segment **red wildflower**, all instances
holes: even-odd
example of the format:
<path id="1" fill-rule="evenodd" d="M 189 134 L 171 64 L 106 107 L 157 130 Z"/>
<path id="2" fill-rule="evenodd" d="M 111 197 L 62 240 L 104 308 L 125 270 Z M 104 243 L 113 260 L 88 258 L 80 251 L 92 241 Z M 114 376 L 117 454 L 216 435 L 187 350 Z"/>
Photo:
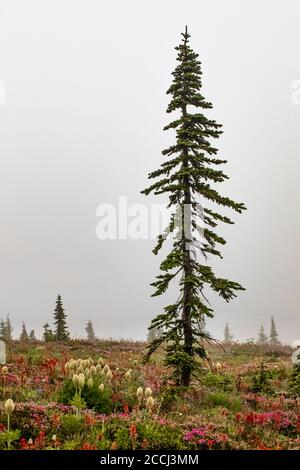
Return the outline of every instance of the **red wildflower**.
<path id="1" fill-rule="evenodd" d="M 51 420 L 52 424 L 56 427 L 60 424 L 61 420 L 61 419 L 60 415 L 56 414 L 53 414 L 51 418 Z"/>
<path id="2" fill-rule="evenodd" d="M 29 444 L 23 436 L 20 440 L 21 449 L 24 450 L 26 450 L 30 448 L 31 447 L 33 446 Z"/>
<path id="3" fill-rule="evenodd" d="M 86 444 L 85 442 L 81 448 L 81 450 L 96 450 L 96 446 L 92 444 L 86 442 Z"/>
<path id="4" fill-rule="evenodd" d="M 131 439 L 135 440 L 136 439 L 138 435 L 137 431 L 136 426 L 135 424 L 131 424 L 129 429 L 130 431 L 130 435 Z"/>
<path id="5" fill-rule="evenodd" d="M 142 449 L 146 449 L 148 448 L 148 444 L 149 444 L 147 439 L 144 438 L 141 444 Z"/>
<path id="6" fill-rule="evenodd" d="M 44 447 L 45 443 L 45 433 L 44 431 L 40 431 L 39 435 L 35 438 L 34 445 L 35 448 L 40 448 Z"/>
<path id="7" fill-rule="evenodd" d="M 24 437 L 20 438 L 20 442 L 21 448 L 22 450 L 39 449 L 43 448 L 45 445 L 45 433 L 44 431 L 40 431 L 40 432 L 33 442 L 30 438 L 27 442 L 26 439 Z"/>
<path id="8" fill-rule="evenodd" d="M 84 417 L 84 421 L 86 426 L 91 426 L 95 425 L 97 421 L 94 416 L 93 416 L 89 414 L 85 414 Z"/>

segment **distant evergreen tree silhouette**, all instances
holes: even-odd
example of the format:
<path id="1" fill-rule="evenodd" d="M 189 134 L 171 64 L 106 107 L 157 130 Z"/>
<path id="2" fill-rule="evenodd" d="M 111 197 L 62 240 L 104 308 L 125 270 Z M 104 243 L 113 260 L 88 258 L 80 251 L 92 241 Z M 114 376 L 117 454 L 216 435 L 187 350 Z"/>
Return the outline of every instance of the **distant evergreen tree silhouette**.
<path id="1" fill-rule="evenodd" d="M 27 341 L 29 340 L 29 336 L 26 329 L 25 323 L 23 321 L 22 326 L 22 328 L 20 336 L 20 341 Z"/>
<path id="2" fill-rule="evenodd" d="M 231 334 L 228 323 L 226 323 L 224 330 L 224 342 L 225 342 L 229 343 L 233 341 L 234 336 Z"/>
<path id="3" fill-rule="evenodd" d="M 0 322 L 0 337 L 4 339 L 5 328 L 5 324 L 3 319 L 1 317 Z"/>
<path id="4" fill-rule="evenodd" d="M 11 341 L 12 339 L 12 333 L 13 327 L 12 327 L 9 315 L 7 315 L 6 320 L 1 319 L 0 322 L 0 336 L 3 340 L 7 341 Z"/>
<path id="5" fill-rule="evenodd" d="M 270 343 L 275 344 L 280 344 L 280 342 L 278 338 L 278 335 L 276 326 L 274 318 L 275 317 L 271 317 L 271 326 L 269 339 Z"/>
<path id="6" fill-rule="evenodd" d="M 92 342 L 96 340 L 97 339 L 94 332 L 93 324 L 92 324 L 91 320 L 88 320 L 88 321 L 85 328 L 87 335 L 87 340 Z"/>
<path id="7" fill-rule="evenodd" d="M 47 322 L 44 326 L 43 324 L 43 338 L 45 342 L 54 341 L 55 339 L 55 337 L 52 330 L 51 330 L 49 325 Z"/>
<path id="8" fill-rule="evenodd" d="M 263 325 L 262 324 L 259 330 L 258 339 L 257 343 L 258 342 L 259 344 L 263 344 L 267 343 L 268 339 L 267 335 L 265 333 Z"/>
<path id="9" fill-rule="evenodd" d="M 8 340 L 12 340 L 12 334 L 13 328 L 11 324 L 10 317 L 8 314 L 7 317 L 5 324 L 5 327 L 6 337 Z"/>
<path id="10" fill-rule="evenodd" d="M 37 340 L 34 329 L 32 329 L 29 334 L 29 337 L 30 341 L 35 341 Z"/>
<path id="11" fill-rule="evenodd" d="M 61 295 L 58 295 L 57 297 L 55 310 L 54 311 L 54 323 L 56 326 L 56 328 L 54 332 L 54 338 L 58 341 L 64 341 L 68 339 L 69 338 L 69 334 L 66 321 L 66 317 L 67 317 L 64 310 Z"/>
<path id="12" fill-rule="evenodd" d="M 154 328 L 148 328 L 147 340 L 149 343 L 155 340 L 160 338 L 162 336 L 163 330 L 157 327 L 152 327 Z"/>

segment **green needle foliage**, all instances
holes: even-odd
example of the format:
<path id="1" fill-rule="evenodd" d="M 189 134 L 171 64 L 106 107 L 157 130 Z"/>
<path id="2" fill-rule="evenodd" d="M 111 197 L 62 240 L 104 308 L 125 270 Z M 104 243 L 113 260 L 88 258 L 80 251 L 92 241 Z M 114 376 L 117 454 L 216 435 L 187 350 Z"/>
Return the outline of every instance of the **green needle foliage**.
<path id="1" fill-rule="evenodd" d="M 157 180 L 141 193 L 146 195 L 153 193 L 157 195 L 167 193 L 172 214 L 169 225 L 164 233 L 158 237 L 158 243 L 153 251 L 156 255 L 161 248 L 168 234 L 172 234 L 174 240 L 171 251 L 162 262 L 160 268 L 162 272 L 153 284 L 155 288 L 154 296 L 163 294 L 167 289 L 171 280 L 179 277 L 179 298 L 174 304 L 166 306 L 163 313 L 159 314 L 152 322 L 150 328 L 159 328 L 162 333 L 160 337 L 153 340 L 148 347 L 144 360 L 148 360 L 154 351 L 163 343 L 167 344 L 166 363 L 173 366 L 178 385 L 190 385 L 191 376 L 198 364 L 197 358 L 207 356 L 203 341 L 210 337 L 201 326 L 205 324 L 205 319 L 214 315 L 204 293 L 204 288 L 209 287 L 227 301 L 236 296 L 236 291 L 245 290 L 239 283 L 216 277 L 212 269 L 207 263 L 208 254 L 222 257 L 218 246 L 227 243 L 214 230 L 219 222 L 233 224 L 229 218 L 209 208 L 203 208 L 200 202 L 205 198 L 214 207 L 213 203 L 230 208 L 239 213 L 244 210 L 245 206 L 219 194 L 210 184 L 223 182 L 227 177 L 218 167 L 227 162 L 216 157 L 217 149 L 211 145 L 210 138 L 219 138 L 221 125 L 203 115 L 203 111 L 212 108 L 212 104 L 206 101 L 201 92 L 201 64 L 196 53 L 189 46 L 189 35 L 186 27 L 181 44 L 176 48 L 178 64 L 173 73 L 173 81 L 167 92 L 171 97 L 166 113 L 177 112 L 178 117 L 163 129 L 173 129 L 176 134 L 176 143 L 161 153 L 168 159 L 161 164 L 159 169 L 149 174 L 149 178 Z M 202 261 L 197 260 L 201 255 Z"/>

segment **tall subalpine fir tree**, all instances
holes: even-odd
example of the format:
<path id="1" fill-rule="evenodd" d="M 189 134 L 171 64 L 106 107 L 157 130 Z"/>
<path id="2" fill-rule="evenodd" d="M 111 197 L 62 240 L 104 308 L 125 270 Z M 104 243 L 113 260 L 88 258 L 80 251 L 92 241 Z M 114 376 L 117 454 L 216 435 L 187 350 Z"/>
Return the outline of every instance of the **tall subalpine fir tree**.
<path id="1" fill-rule="evenodd" d="M 54 333 L 54 335 L 55 339 L 59 341 L 63 341 L 69 338 L 68 327 L 67 329 L 66 317 L 67 317 L 64 310 L 63 305 L 62 299 L 60 295 L 57 296 L 55 311 L 54 309 L 54 323 L 56 326 Z"/>
<path id="2" fill-rule="evenodd" d="M 274 317 L 271 317 L 271 322 L 270 335 L 269 339 L 270 343 L 275 344 L 280 344 L 280 342 L 278 338 L 278 335 L 276 326 L 275 322 Z"/>
<path id="3" fill-rule="evenodd" d="M 201 65 L 196 54 L 189 45 L 190 36 L 186 28 L 181 44 L 176 48 L 178 64 L 173 73 L 173 81 L 166 94 L 172 95 L 166 113 L 177 112 L 177 118 L 164 128 L 176 131 L 176 143 L 162 152 L 167 159 L 158 170 L 149 174 L 149 178 L 159 178 L 156 182 L 143 191 L 144 195 L 169 193 L 169 206 L 172 210 L 171 221 L 164 234 L 159 236 L 157 245 L 153 251 L 157 254 L 168 234 L 172 233 L 174 239 L 172 250 L 161 264 L 160 268 L 163 273 L 157 276 L 157 281 L 152 284 L 156 288 L 153 297 L 165 292 L 171 280 L 180 275 L 179 285 L 180 295 L 175 303 L 166 307 L 151 323 L 151 327 L 163 329 L 161 337 L 153 340 L 148 347 L 145 360 L 163 343 L 167 343 L 166 363 L 174 367 L 174 372 L 178 384 L 189 385 L 192 374 L 198 364 L 197 357 L 206 357 L 206 352 L 203 341 L 208 335 L 198 327 L 208 317 L 213 317 L 213 312 L 204 293 L 205 286 L 210 287 L 227 301 L 234 297 L 236 291 L 243 290 L 242 286 L 236 282 L 216 277 L 212 269 L 207 263 L 208 254 L 222 257 L 217 245 L 225 245 L 225 240 L 214 231 L 219 222 L 233 223 L 228 217 L 220 214 L 214 209 L 202 206 L 202 200 L 206 198 L 209 202 L 230 208 L 239 213 L 244 210 L 245 206 L 219 194 L 213 186 L 228 178 L 221 170 L 214 168 L 227 162 L 216 157 L 217 149 L 212 146 L 209 139 L 219 137 L 221 133 L 221 125 L 203 115 L 202 111 L 212 108 L 212 104 L 206 101 L 201 92 Z M 196 239 L 202 237 L 201 243 Z"/>

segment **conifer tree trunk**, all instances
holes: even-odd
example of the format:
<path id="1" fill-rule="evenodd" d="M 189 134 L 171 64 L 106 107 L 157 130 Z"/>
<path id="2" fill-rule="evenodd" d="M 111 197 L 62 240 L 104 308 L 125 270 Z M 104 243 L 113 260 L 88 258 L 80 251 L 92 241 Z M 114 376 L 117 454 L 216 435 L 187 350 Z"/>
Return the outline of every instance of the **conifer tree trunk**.
<path id="1" fill-rule="evenodd" d="M 183 311 L 182 318 L 183 322 L 184 338 L 184 351 L 190 358 L 193 354 L 193 340 L 191 320 L 191 285 L 186 281 L 189 277 L 192 272 L 191 267 L 191 256 L 188 243 L 187 241 L 184 253 L 185 262 L 184 260 L 184 283 L 183 306 Z M 182 369 L 181 374 L 181 383 L 186 386 L 190 385 L 191 373 L 191 367 L 188 363 L 185 368 Z"/>
<path id="2" fill-rule="evenodd" d="M 191 240 L 191 226 L 192 222 L 191 217 L 191 196 L 189 176 L 185 174 L 184 179 L 184 206 L 182 211 L 183 217 L 182 229 L 183 233 L 182 234 L 184 257 L 184 280 L 183 303 L 183 312 L 182 316 L 184 335 L 184 351 L 190 358 L 193 354 L 193 341 L 191 319 L 191 305 L 192 289 L 191 285 L 188 281 L 189 277 L 192 273 L 190 244 Z M 190 385 L 191 373 L 191 367 L 188 363 L 185 368 L 182 369 L 181 374 L 181 383 L 186 386 Z M 187 169 L 189 165 L 188 147 L 183 150 L 183 163 L 182 165 L 183 169 Z M 186 116 L 187 110 L 186 104 L 182 108 L 182 114 L 183 120 Z"/>

